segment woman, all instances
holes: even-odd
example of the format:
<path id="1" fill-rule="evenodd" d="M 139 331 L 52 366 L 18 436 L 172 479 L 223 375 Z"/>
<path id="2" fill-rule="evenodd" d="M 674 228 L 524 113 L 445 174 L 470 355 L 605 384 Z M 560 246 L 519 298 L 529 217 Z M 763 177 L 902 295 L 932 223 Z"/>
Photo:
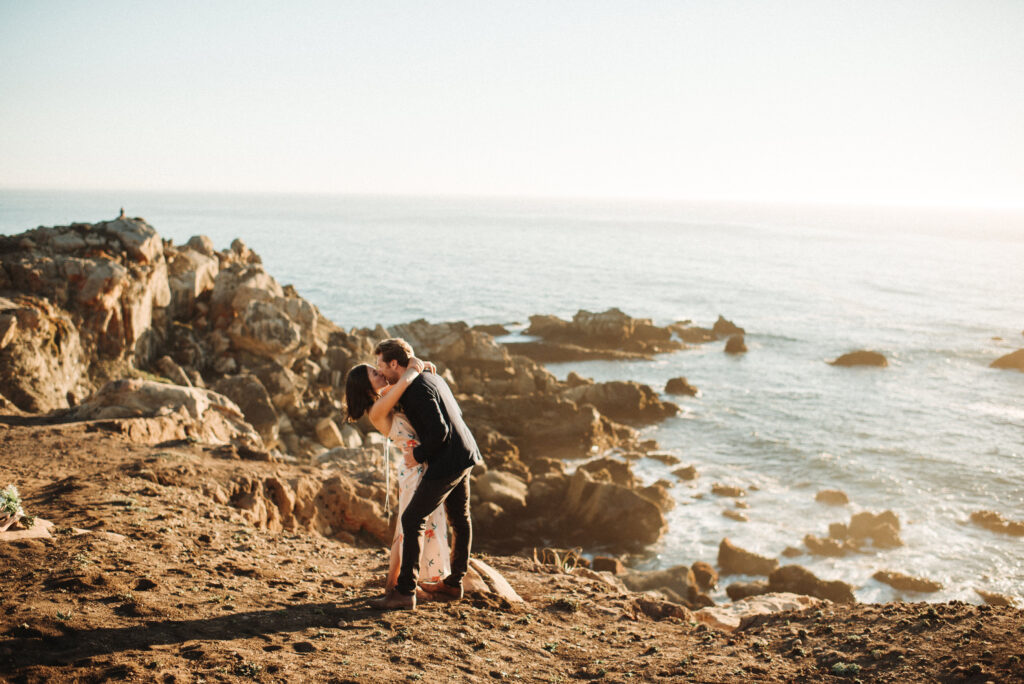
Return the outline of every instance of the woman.
<path id="1" fill-rule="evenodd" d="M 426 363 L 412 356 L 407 369 L 394 385 L 389 385 L 383 374 L 368 364 L 357 365 L 349 372 L 346 382 L 346 399 L 349 419 L 355 421 L 367 413 L 373 426 L 398 446 L 396 462 L 399 488 L 399 511 L 391 548 L 390 563 L 384 590 L 389 593 L 395 586 L 401 565 L 403 535 L 401 515 L 419 484 L 426 466 L 420 463 L 411 468 L 406 465 L 404 455 L 416 446 L 416 433 L 403 413 L 395 408 L 401 396 L 418 374 L 426 368 Z M 421 582 L 439 582 L 450 574 L 450 550 L 448 542 L 447 521 L 444 506 L 439 506 L 428 518 L 421 544 L 421 553 L 418 577 Z"/>

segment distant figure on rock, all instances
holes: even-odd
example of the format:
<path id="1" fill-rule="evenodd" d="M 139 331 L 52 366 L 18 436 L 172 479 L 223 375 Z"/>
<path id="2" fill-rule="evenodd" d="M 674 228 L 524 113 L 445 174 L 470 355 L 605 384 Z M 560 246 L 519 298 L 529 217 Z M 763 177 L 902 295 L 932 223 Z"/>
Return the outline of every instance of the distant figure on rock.
<path id="1" fill-rule="evenodd" d="M 418 358 L 410 357 L 407 370 L 391 385 L 384 374 L 368 364 L 357 365 L 349 373 L 346 380 L 346 397 L 348 417 L 354 421 L 367 414 L 375 427 L 399 447 L 397 461 L 399 492 L 399 515 L 406 509 L 427 468 L 423 464 L 407 465 L 407 457 L 417 443 L 417 436 L 404 413 L 396 408 L 396 404 L 417 376 L 426 368 L 433 369 L 433 363 L 428 366 Z M 450 573 L 450 555 L 447 530 L 447 518 L 443 506 L 437 506 L 430 515 L 424 535 L 425 541 L 420 558 L 419 575 L 434 582 L 439 582 Z M 392 541 L 389 567 L 385 582 L 385 593 L 392 592 L 397 582 L 402 557 L 403 527 L 399 518 Z"/>
<path id="2" fill-rule="evenodd" d="M 442 600 L 457 600 L 463 597 L 462 581 L 467 571 L 472 537 L 470 513 L 470 476 L 473 466 L 483 463 L 476 441 L 463 420 L 461 409 L 446 382 L 436 372 L 416 376 L 394 406 L 403 411 L 417 438 L 405 452 L 405 465 L 411 469 L 422 463 L 426 468 L 419 483 L 401 514 L 401 524 L 405 533 L 402 543 L 402 561 L 395 588 L 373 606 L 382 609 L 412 609 L 416 608 L 417 568 L 421 550 L 420 539 L 430 514 L 443 503 L 455 537 L 451 555 L 451 574 L 440 582 L 422 582 L 419 586 L 435 598 Z M 409 370 L 413 357 L 412 348 L 405 340 L 393 338 L 379 342 L 376 348 L 377 369 L 389 383 L 397 383 Z"/>
<path id="3" fill-rule="evenodd" d="M 121 207 L 118 219 L 126 219 L 126 216 L 125 211 L 123 207 Z"/>

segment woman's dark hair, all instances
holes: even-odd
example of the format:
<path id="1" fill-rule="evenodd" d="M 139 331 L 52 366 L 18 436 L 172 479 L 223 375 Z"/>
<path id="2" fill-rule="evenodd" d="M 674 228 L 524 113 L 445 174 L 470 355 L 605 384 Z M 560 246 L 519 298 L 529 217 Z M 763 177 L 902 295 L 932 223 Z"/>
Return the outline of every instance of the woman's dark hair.
<path id="1" fill-rule="evenodd" d="M 369 409 L 377 398 L 370 382 L 369 375 L 370 366 L 366 364 L 361 364 L 352 368 L 347 375 L 345 390 L 347 409 L 349 420 L 354 421 L 362 417 Z"/>

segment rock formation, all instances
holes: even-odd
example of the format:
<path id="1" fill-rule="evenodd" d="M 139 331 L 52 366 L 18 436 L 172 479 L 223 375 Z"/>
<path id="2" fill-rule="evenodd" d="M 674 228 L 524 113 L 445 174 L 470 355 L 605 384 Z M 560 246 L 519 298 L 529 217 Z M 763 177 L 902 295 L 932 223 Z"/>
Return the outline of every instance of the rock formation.
<path id="1" fill-rule="evenodd" d="M 1000 369 L 1012 369 L 1024 372 L 1024 349 L 1020 349 L 1009 354 L 1003 356 L 991 363 L 989 367 Z"/>
<path id="2" fill-rule="evenodd" d="M 886 367 L 888 362 L 885 356 L 877 352 L 871 351 L 859 350 L 842 355 L 829 363 L 836 366 L 865 366 Z"/>

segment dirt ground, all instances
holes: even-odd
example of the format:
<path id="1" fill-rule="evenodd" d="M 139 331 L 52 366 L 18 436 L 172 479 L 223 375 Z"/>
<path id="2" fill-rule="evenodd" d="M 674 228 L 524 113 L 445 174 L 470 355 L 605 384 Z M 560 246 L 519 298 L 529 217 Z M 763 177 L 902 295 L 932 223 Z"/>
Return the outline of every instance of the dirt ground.
<path id="1" fill-rule="evenodd" d="M 502 572 L 526 602 L 514 605 L 490 595 L 470 595 L 458 603 L 424 603 L 414 612 L 381 613 L 370 608 L 367 600 L 380 594 L 386 551 L 373 541 L 347 543 L 310 534 L 270 533 L 253 528 L 234 508 L 216 503 L 191 485 L 166 486 L 132 475 L 149 458 L 179 454 L 222 478 L 244 469 L 287 471 L 300 466 L 226 460 L 201 446 L 143 447 L 89 425 L 43 425 L 30 419 L 0 416 L 0 487 L 13 482 L 22 491 L 27 511 L 56 523 L 54 538 L 0 543 L 0 682 L 129 680 L 169 682 L 256 681 L 276 682 L 515 681 L 561 682 L 573 680 L 624 682 L 656 680 L 710 682 L 780 681 L 945 682 L 1024 681 L 1024 611 L 958 603 L 837 606 L 780 614 L 730 635 L 677 617 L 656 621 L 636 612 L 633 599 L 597 581 L 538 569 L 529 558 L 486 556 L 482 559 Z"/>

